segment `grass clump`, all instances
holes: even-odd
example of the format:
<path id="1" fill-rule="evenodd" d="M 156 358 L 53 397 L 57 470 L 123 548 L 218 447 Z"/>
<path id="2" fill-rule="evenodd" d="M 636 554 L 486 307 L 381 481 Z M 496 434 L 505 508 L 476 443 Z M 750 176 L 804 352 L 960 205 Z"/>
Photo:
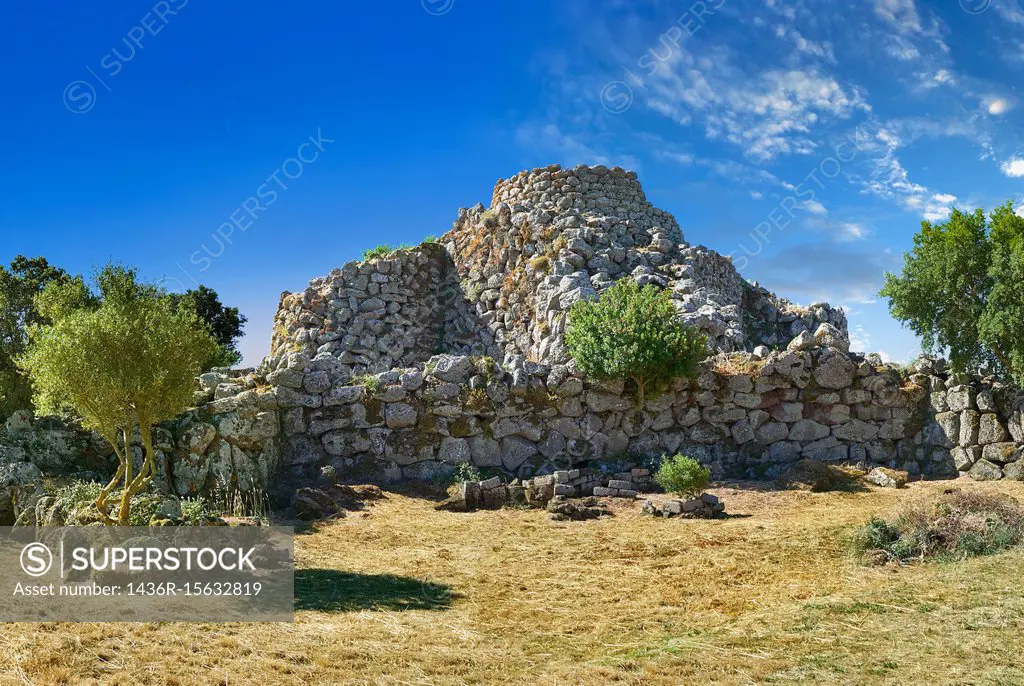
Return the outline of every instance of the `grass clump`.
<path id="1" fill-rule="evenodd" d="M 352 377 L 350 384 L 365 387 L 369 393 L 376 393 L 380 391 L 383 385 L 378 377 L 372 374 L 360 374 Z"/>
<path id="2" fill-rule="evenodd" d="M 391 256 L 398 251 L 407 250 L 415 246 L 403 243 L 397 246 L 391 246 L 387 244 L 380 244 L 371 249 L 365 250 L 363 254 L 363 261 L 369 261 L 386 258 Z"/>
<path id="3" fill-rule="evenodd" d="M 691 499 L 699 498 L 710 482 L 710 470 L 692 458 L 679 454 L 663 459 L 660 466 L 654 476 L 655 481 L 664 488 L 667 492 Z"/>
<path id="4" fill-rule="evenodd" d="M 866 561 L 881 564 L 892 561 L 902 563 L 932 559 L 942 562 L 958 561 L 973 557 L 993 554 L 1020 545 L 1024 538 L 1024 508 L 1014 499 L 1008 496 L 956 491 L 944 495 L 930 507 L 919 506 L 907 510 L 891 522 L 874 516 L 858 531 L 854 541 L 855 550 Z"/>

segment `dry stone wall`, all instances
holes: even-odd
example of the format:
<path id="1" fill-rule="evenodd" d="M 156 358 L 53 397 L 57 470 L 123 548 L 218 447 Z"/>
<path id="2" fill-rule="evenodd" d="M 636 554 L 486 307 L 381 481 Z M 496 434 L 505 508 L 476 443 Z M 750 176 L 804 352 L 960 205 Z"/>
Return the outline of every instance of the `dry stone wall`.
<path id="1" fill-rule="evenodd" d="M 773 352 L 762 360 L 750 354 L 721 355 L 708 361 L 695 381 L 679 380 L 673 390 L 638 407 L 619 384 L 592 384 L 574 375 L 568 366 L 535 364 L 521 377 L 506 373 L 487 359 L 445 355 L 433 358 L 422 368 L 395 369 L 372 377 L 363 385 L 337 385 L 321 392 L 278 395 L 276 408 L 283 420 L 281 483 L 290 485 L 315 479 L 324 468 L 348 480 L 430 479 L 465 463 L 516 478 L 583 468 L 608 474 L 604 481 L 584 471 L 590 487 L 609 488 L 617 474 L 648 466 L 661 455 L 683 452 L 710 466 L 715 477 L 771 478 L 802 457 L 832 462 L 887 466 L 926 476 L 954 476 L 959 469 L 979 478 L 1019 478 L 1020 439 L 1024 427 L 1017 393 L 990 381 L 950 376 L 928 366 L 909 372 L 830 347 Z"/>
<path id="2" fill-rule="evenodd" d="M 374 373 L 422 362 L 441 351 L 481 354 L 496 353 L 491 335 L 477 320 L 475 309 L 462 292 L 450 258 L 440 245 L 425 244 L 414 249 L 398 250 L 388 256 L 361 262 L 350 262 L 325 277 L 313 280 L 302 293 L 283 293 L 275 320 L 271 352 L 261 368 L 271 383 L 289 386 L 286 356 L 298 353 L 320 360 L 332 360 L 322 365 L 330 374 L 332 382 L 368 372 Z"/>

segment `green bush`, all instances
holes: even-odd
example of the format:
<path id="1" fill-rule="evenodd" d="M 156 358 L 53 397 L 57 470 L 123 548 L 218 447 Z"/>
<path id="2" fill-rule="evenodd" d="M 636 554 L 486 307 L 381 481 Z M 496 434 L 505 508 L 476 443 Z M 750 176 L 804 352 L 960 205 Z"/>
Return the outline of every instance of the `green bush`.
<path id="1" fill-rule="evenodd" d="M 591 378 L 609 380 L 619 379 L 632 381 L 638 400 L 642 406 L 647 392 L 654 394 L 666 391 L 674 378 L 693 375 L 699 362 L 707 357 L 707 341 L 703 334 L 682 323 L 668 292 L 651 285 L 641 287 L 633 279 L 625 278 L 604 291 L 597 300 L 580 300 L 569 311 L 565 340 L 570 353 L 582 372 Z"/>
<path id="2" fill-rule="evenodd" d="M 664 488 L 667 492 L 691 499 L 699 497 L 708 486 L 710 479 L 710 470 L 691 458 L 679 454 L 664 458 L 654 476 L 655 481 Z"/>
<path id="3" fill-rule="evenodd" d="M 903 563 L 931 559 L 942 561 L 955 561 L 977 556 L 993 554 L 1024 542 L 1024 510 L 1017 501 L 1007 496 L 962 492 L 956 492 L 946 495 L 930 507 L 917 507 L 906 511 L 891 522 L 875 517 L 869 520 L 854 536 L 855 551 L 867 561 L 878 563 L 894 561 Z"/>

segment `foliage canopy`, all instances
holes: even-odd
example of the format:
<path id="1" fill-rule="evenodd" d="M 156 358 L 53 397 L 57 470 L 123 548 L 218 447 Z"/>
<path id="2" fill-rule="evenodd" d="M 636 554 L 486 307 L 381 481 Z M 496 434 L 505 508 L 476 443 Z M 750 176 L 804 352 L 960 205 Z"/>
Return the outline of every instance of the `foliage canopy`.
<path id="1" fill-rule="evenodd" d="M 995 209 L 987 219 L 982 209 L 968 214 L 954 209 L 948 221 L 935 223 L 925 221 L 915 238 L 913 250 L 906 254 L 902 274 L 888 274 L 881 295 L 890 299 L 890 313 L 921 337 L 926 352 L 946 352 L 956 370 L 991 371 L 1020 383 L 1024 382 L 1024 219 L 1015 213 L 1011 202 Z"/>
<path id="2" fill-rule="evenodd" d="M 666 390 L 674 378 L 694 375 L 698 363 L 707 357 L 707 342 L 704 335 L 681 321 L 668 292 L 652 285 L 641 286 L 632 279 L 624 278 L 605 290 L 597 300 L 580 300 L 570 308 L 565 339 L 570 353 L 583 373 L 595 379 L 621 379 L 633 382 L 641 405 L 647 393 L 659 393 Z"/>
<path id="3" fill-rule="evenodd" d="M 44 322 L 44 318 L 35 307 L 34 300 L 48 284 L 70 279 L 66 272 L 49 264 L 45 258 L 16 256 L 7 268 L 0 264 L 0 420 L 17 410 L 29 407 L 32 389 L 16 367 L 15 359 L 24 352 L 28 343 L 27 327 Z"/>
<path id="4" fill-rule="evenodd" d="M 81 419 L 85 428 L 97 431 L 112 445 L 120 461 L 116 475 L 99 495 L 95 504 L 106 522 L 128 523 L 131 498 L 149 485 L 156 471 L 152 426 L 181 414 L 191 403 L 194 379 L 218 348 L 207 326 L 191 308 L 178 307 L 157 287 L 139 282 L 135 270 L 109 264 L 95 278 L 96 291 L 82 291 L 80 282 L 65 281 L 49 284 L 39 299 L 52 321 L 30 327 L 28 348 L 18 362 L 33 382 L 36 405 L 43 413 L 71 415 Z M 121 501 L 116 520 L 107 513 L 106 498 L 120 483 Z M 131 445 L 137 433 L 142 445 L 142 460 L 137 472 Z M 77 306 L 86 295 L 94 305 L 87 307 Z"/>
<path id="5" fill-rule="evenodd" d="M 698 498 L 708 486 L 710 478 L 710 470 L 692 458 L 679 454 L 664 458 L 654 476 L 655 481 L 664 488 L 667 492 L 692 499 Z"/>

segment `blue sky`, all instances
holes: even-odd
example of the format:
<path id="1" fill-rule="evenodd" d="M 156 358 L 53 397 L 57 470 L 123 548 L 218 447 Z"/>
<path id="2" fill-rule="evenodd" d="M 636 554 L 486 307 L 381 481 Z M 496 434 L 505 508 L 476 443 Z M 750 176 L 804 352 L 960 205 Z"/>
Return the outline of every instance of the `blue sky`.
<path id="1" fill-rule="evenodd" d="M 651 202 L 675 214 L 688 240 L 732 255 L 745 276 L 798 302 L 825 300 L 848 307 L 855 346 L 905 360 L 917 352 L 916 340 L 888 316 L 885 302 L 875 297 L 885 270 L 897 269 L 922 218 L 942 219 L 953 205 L 965 208 L 1024 202 L 1024 7 L 1015 0 L 868 0 L 846 3 L 823 0 L 541 1 L 393 0 L 379 3 L 134 1 L 116 3 L 9 3 L 0 10 L 0 51 L 7 65 L 1 121 L 5 202 L 0 205 L 0 263 L 18 254 L 42 255 L 71 271 L 86 272 L 112 258 L 137 266 L 175 291 L 204 282 L 251 318 L 243 350 L 252 365 L 266 352 L 278 297 L 381 243 L 414 242 L 449 229 L 459 207 L 488 201 L 494 181 L 525 168 L 550 164 L 603 163 L 637 169 Z"/>

